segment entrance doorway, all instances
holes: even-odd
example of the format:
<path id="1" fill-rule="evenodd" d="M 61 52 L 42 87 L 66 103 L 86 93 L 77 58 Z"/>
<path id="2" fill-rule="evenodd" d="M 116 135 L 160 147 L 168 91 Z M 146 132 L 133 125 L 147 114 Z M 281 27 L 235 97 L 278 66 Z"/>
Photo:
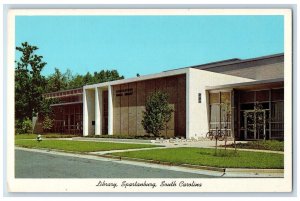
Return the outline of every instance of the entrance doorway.
<path id="1" fill-rule="evenodd" d="M 246 140 L 253 140 L 266 139 L 267 135 L 266 136 L 267 116 L 267 110 L 261 110 L 257 111 L 253 110 L 248 110 L 244 111 L 244 118 L 245 132 L 245 136 L 244 136 Z"/>

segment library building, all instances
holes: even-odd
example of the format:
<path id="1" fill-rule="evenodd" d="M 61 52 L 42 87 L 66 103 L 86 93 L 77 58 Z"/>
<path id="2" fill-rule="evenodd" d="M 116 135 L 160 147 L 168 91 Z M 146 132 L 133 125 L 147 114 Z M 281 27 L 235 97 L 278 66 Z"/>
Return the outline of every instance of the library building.
<path id="1" fill-rule="evenodd" d="M 161 136 L 165 138 L 183 137 L 187 139 L 205 137 L 207 132 L 215 130 L 227 131 L 228 135 L 238 140 L 284 139 L 284 54 L 277 54 L 243 60 L 237 58 L 205 64 L 186 67 L 143 76 L 84 86 L 81 88 L 44 94 L 45 99 L 58 99 L 58 103 L 51 105 L 54 115 L 54 124 L 51 132 L 59 133 L 74 134 L 81 136 L 108 135 L 142 136 L 147 134 L 141 123 L 147 97 L 153 92 L 162 91 L 168 93 L 168 102 L 174 110 L 171 119 L 165 129 L 161 132 Z M 41 125 L 43 117 L 40 116 L 34 129 L 36 133 L 42 132 Z"/>

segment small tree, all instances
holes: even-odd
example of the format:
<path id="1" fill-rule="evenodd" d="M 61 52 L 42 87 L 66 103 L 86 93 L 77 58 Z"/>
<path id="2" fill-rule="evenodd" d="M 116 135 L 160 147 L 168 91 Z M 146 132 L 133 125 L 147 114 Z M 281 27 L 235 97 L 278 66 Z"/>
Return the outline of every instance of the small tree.
<path id="1" fill-rule="evenodd" d="M 48 132 L 52 129 L 53 125 L 53 120 L 48 116 L 47 115 L 44 119 L 42 127 L 44 131 L 44 132 Z"/>
<path id="2" fill-rule="evenodd" d="M 143 119 L 141 123 L 142 123 L 143 127 L 149 135 L 153 134 L 155 136 L 159 136 L 160 132 L 160 131 L 164 130 L 167 126 L 167 124 L 170 120 L 173 112 L 174 112 L 173 108 L 169 105 L 168 100 L 168 94 L 164 92 L 158 91 L 153 93 L 148 97 L 146 101 L 145 110 L 143 113 Z"/>
<path id="3" fill-rule="evenodd" d="M 244 113 L 244 115 L 245 117 L 250 119 L 254 122 L 254 126 L 255 132 L 256 132 L 259 137 L 262 131 L 263 133 L 264 131 L 264 126 L 268 121 L 269 123 L 269 119 L 265 117 L 266 116 L 262 113 L 264 112 L 263 105 L 261 103 L 257 102 L 255 102 L 254 105 L 254 110 L 253 114 L 248 113 Z M 263 135 L 263 140 L 266 140 L 266 137 L 264 132 Z"/>
<path id="4" fill-rule="evenodd" d="M 231 109 L 230 105 L 231 106 L 230 102 L 223 102 L 225 103 L 221 103 L 221 105 L 220 105 L 223 116 L 223 121 L 224 119 L 226 123 L 225 128 L 224 138 L 225 144 L 225 153 L 226 155 L 227 142 L 228 132 L 227 128 L 228 129 L 230 125 L 228 125 L 228 122 L 232 122 L 230 121 L 231 117 Z M 236 143 L 234 133 L 233 135 L 234 141 L 235 151 L 236 153 Z"/>

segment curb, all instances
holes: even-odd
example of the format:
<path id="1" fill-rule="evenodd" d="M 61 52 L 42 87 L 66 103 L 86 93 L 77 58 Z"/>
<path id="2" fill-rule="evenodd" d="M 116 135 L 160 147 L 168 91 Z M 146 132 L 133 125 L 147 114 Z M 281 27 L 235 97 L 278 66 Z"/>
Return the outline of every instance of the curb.
<path id="1" fill-rule="evenodd" d="M 257 173 L 274 173 L 272 174 L 280 173 L 284 173 L 284 169 L 257 169 L 243 168 L 245 169 L 237 168 L 226 168 L 226 172 L 229 173 L 254 173 L 252 172 Z"/>
<path id="2" fill-rule="evenodd" d="M 199 169 L 203 170 L 216 171 L 220 172 L 225 173 L 226 169 L 227 168 L 222 168 L 207 166 L 192 165 L 190 164 L 183 164 L 179 166 L 185 167 Z"/>

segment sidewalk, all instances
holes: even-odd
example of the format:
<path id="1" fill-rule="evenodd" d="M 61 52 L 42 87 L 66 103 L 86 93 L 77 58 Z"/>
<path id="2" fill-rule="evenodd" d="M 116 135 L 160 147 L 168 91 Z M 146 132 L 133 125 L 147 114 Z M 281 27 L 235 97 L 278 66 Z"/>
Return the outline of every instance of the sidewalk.
<path id="1" fill-rule="evenodd" d="M 133 143 L 137 144 L 135 143 L 142 144 L 151 144 L 151 140 L 132 139 L 125 139 L 109 138 L 99 138 L 83 137 L 73 137 L 72 140 L 77 141 L 88 141 L 105 142 L 110 142 L 127 143 Z"/>
<path id="2" fill-rule="evenodd" d="M 90 141 L 107 142 L 128 143 L 148 144 L 152 144 L 164 146 L 165 147 L 157 147 L 160 148 L 167 148 L 186 147 L 207 148 L 215 148 L 215 141 L 204 139 L 201 141 L 178 142 L 170 143 L 171 142 L 157 143 L 151 143 L 151 140 L 130 139 L 126 139 L 106 138 L 98 138 L 78 137 L 74 137 L 76 138 L 72 138 L 72 140 L 81 141 Z M 242 151 L 260 152 L 269 153 L 273 153 L 284 154 L 284 152 L 280 151 L 263 150 L 251 149 L 241 149 L 237 148 L 237 150 Z M 218 141 L 218 149 L 226 149 L 223 147 L 219 147 L 225 145 L 225 141 Z M 130 150 L 121 150 L 124 151 L 136 151 L 141 149 L 132 149 Z M 229 146 L 229 145 L 233 144 L 233 141 L 227 141 L 227 145 Z M 247 143 L 247 141 L 236 141 L 236 143 Z M 228 150 L 234 150 L 234 148 L 227 147 Z M 148 148 L 151 149 L 158 149 L 156 148 Z M 106 153 L 110 153 L 109 151 Z"/>

